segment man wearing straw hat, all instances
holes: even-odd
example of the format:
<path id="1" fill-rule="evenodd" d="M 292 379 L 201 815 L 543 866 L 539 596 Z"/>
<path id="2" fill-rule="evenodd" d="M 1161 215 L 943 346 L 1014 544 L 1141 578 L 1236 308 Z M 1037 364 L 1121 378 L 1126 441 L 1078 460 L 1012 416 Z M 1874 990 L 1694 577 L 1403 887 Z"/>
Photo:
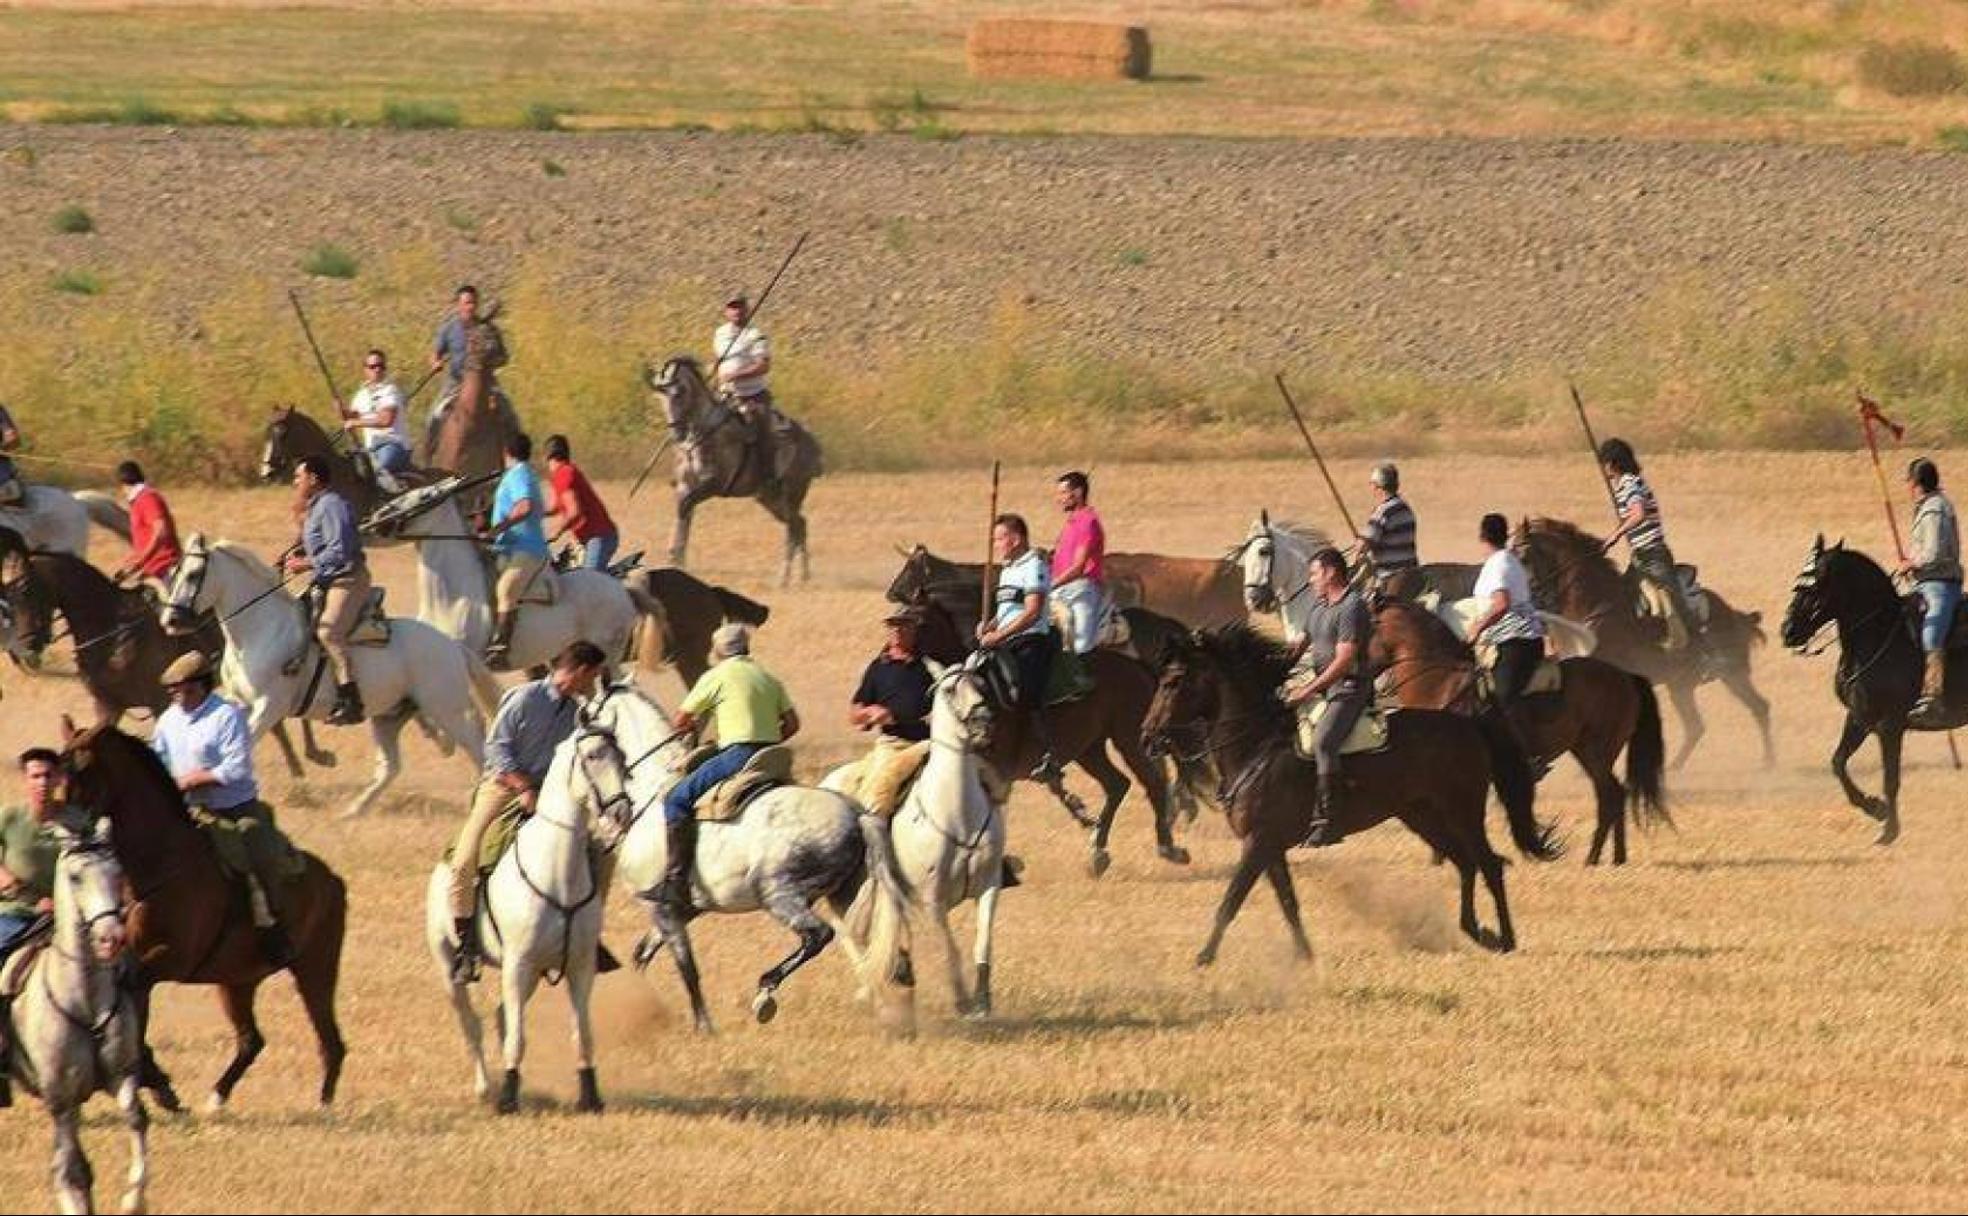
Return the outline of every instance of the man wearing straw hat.
<path id="1" fill-rule="evenodd" d="M 694 815 L 697 800 L 723 781 L 739 772 L 757 752 L 792 738 L 800 728 L 799 717 L 782 683 L 750 656 L 750 633 L 743 625 L 727 624 L 714 634 L 714 652 L 719 662 L 701 676 L 677 711 L 673 724 L 679 732 L 697 732 L 708 720 L 716 736 L 719 750 L 670 789 L 663 802 L 668 836 L 668 867 L 657 897 L 668 913 L 681 919 L 691 915 L 690 879 L 698 829 Z"/>
<path id="2" fill-rule="evenodd" d="M 220 856 L 231 867 L 247 871 L 251 911 L 262 951 L 270 964 L 284 967 L 293 957 L 285 927 L 284 888 L 290 864 L 290 845 L 275 827 L 272 810 L 260 799 L 253 763 L 251 735 L 243 709 L 216 693 L 210 660 L 201 651 L 191 650 L 167 666 L 160 680 L 172 702 L 157 718 L 151 745 L 183 794 L 195 821 L 208 832 Z"/>

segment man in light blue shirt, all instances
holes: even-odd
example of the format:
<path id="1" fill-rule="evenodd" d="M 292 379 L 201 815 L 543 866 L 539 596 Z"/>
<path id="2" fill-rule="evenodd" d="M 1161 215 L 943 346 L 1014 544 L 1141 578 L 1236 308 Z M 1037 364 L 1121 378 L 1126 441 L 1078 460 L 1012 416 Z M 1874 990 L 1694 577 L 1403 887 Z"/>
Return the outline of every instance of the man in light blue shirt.
<path id="1" fill-rule="evenodd" d="M 978 626 L 978 645 L 1003 653 L 1014 676 L 1016 708 L 1032 723 L 1041 748 L 1041 757 L 1031 776 L 1045 784 L 1057 781 L 1059 773 L 1044 705 L 1056 647 L 1046 606 L 1051 581 L 1047 564 L 1029 544 L 1029 528 L 1020 515 L 1005 513 L 994 521 L 992 537 L 994 556 L 1001 565 L 996 578 L 994 617 Z"/>
<path id="2" fill-rule="evenodd" d="M 283 967 L 292 961 L 291 946 L 285 928 L 283 874 L 288 846 L 274 827 L 272 810 L 261 801 L 253 768 L 251 733 L 243 709 L 215 693 L 210 661 L 195 649 L 181 656 L 166 669 L 161 680 L 172 702 L 158 717 L 151 744 L 192 808 L 194 816 L 208 831 L 234 833 L 240 842 L 249 873 L 252 912 L 263 952 L 273 966 Z"/>
<path id="3" fill-rule="evenodd" d="M 345 498 L 331 488 L 328 458 L 318 453 L 305 457 L 295 470 L 295 486 L 308 502 L 299 551 L 289 555 L 284 565 L 288 574 L 310 573 L 309 591 L 314 607 L 315 635 L 327 657 L 336 681 L 336 699 L 327 721 L 334 725 L 352 725 L 364 721 L 365 714 L 347 644 L 368 602 L 372 584 L 352 508 Z"/>
<path id="4" fill-rule="evenodd" d="M 529 463 L 533 444 L 525 433 L 515 433 L 506 443 L 504 451 L 505 470 L 496 489 L 487 537 L 497 557 L 498 573 L 495 591 L 496 620 L 494 634 L 487 651 L 487 663 L 495 670 L 504 670 L 520 602 L 545 579 L 550 552 L 543 524 L 547 506 L 536 474 Z"/>

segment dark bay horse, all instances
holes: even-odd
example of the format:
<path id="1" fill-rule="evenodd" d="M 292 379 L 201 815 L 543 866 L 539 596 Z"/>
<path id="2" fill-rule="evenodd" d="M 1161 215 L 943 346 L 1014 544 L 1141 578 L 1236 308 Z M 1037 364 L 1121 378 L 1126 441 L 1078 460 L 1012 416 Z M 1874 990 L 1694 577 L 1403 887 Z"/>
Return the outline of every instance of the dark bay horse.
<path id="1" fill-rule="evenodd" d="M 1158 856 L 1168 862 L 1187 865 L 1191 855 L 1173 840 L 1170 786 L 1161 764 L 1147 753 L 1142 727 L 1154 690 L 1154 677 L 1142 663 L 1127 655 L 1104 648 L 1082 658 L 1094 687 L 1088 695 L 1046 709 L 1054 759 L 1059 766 L 1077 765 L 1100 785 L 1104 799 L 1099 814 L 1089 822 L 1078 799 L 1057 778 L 1046 786 L 1083 826 L 1091 827 L 1089 869 L 1096 878 L 1105 873 L 1111 862 L 1108 845 L 1112 822 L 1131 785 L 1107 752 L 1111 745 L 1143 788 L 1151 803 Z M 1028 779 L 1041 758 L 1042 748 L 1036 732 L 1012 714 L 1003 714 L 983 759 L 1007 780 Z M 939 598 L 925 598 L 917 605 L 925 614 L 918 641 L 923 655 L 940 663 L 961 663 L 974 648 L 974 618 L 968 633 Z M 1003 710 L 1008 690 L 987 679 L 998 709 Z"/>
<path id="2" fill-rule="evenodd" d="M 811 574 L 803 503 L 811 485 L 823 472 L 822 449 L 815 436 L 789 418 L 790 434 L 775 437 L 780 448 L 773 470 L 757 459 L 753 439 L 737 410 L 713 393 L 694 357 L 674 356 L 649 376 L 649 383 L 664 398 L 670 433 L 677 446 L 675 469 L 676 516 L 669 558 L 673 566 L 685 567 L 693 511 L 705 500 L 722 497 L 753 498 L 787 528 L 781 586 L 790 584 L 795 557 L 799 562 L 803 581 Z"/>
<path id="3" fill-rule="evenodd" d="M 1590 778 L 1595 793 L 1596 825 L 1586 864 L 1597 865 L 1608 839 L 1613 843 L 1612 865 L 1626 864 L 1626 817 L 1629 809 L 1642 824 L 1667 821 L 1662 784 L 1665 755 L 1658 702 L 1650 682 L 1590 656 L 1563 660 L 1561 690 L 1525 700 L 1519 711 L 1520 724 L 1534 760 L 1546 764 L 1569 751 Z M 1375 608 L 1375 630 L 1369 645 L 1369 664 L 1381 677 L 1382 685 L 1403 707 L 1478 712 L 1490 702 L 1473 650 L 1433 613 L 1413 603 L 1383 599 Z M 1621 752 L 1626 752 L 1626 781 L 1622 784 L 1614 769 Z"/>
<path id="4" fill-rule="evenodd" d="M 1840 543 L 1827 547 L 1821 534 L 1816 539 L 1794 584 L 1780 634 L 1784 645 L 1802 653 L 1825 629 L 1834 627 L 1840 652 L 1833 691 L 1847 712 L 1830 764 L 1850 804 L 1883 825 L 1876 843 L 1888 845 L 1900 836 L 1899 797 L 1904 733 L 1910 729 L 1955 729 L 1968 721 L 1968 649 L 1949 647 L 1945 693 L 1945 725 L 1913 728 L 1907 717 L 1920 692 L 1924 662 L 1914 622 L 1888 574 L 1867 556 Z M 1868 736 L 1877 736 L 1881 755 L 1883 797 L 1869 796 L 1852 781 L 1847 763 Z"/>
<path id="5" fill-rule="evenodd" d="M 756 628 L 766 623 L 771 613 L 768 606 L 724 587 L 707 583 L 674 566 L 631 571 L 623 580 L 661 605 L 664 619 L 659 623 L 646 616 L 638 642 L 638 657 L 646 664 L 671 663 L 688 690 L 710 666 L 713 635 L 722 624 L 737 623 Z"/>
<path id="6" fill-rule="evenodd" d="M 262 480 L 270 483 L 290 480 L 295 467 L 311 455 L 325 456 L 331 468 L 331 488 L 348 500 L 358 520 L 363 519 L 388 497 L 366 466 L 353 455 L 356 445 L 350 438 L 335 439 L 314 418 L 292 406 L 275 408 L 266 430 L 259 470 Z"/>
<path id="7" fill-rule="evenodd" d="M 1682 767 L 1706 729 L 1694 695 L 1706 677 L 1696 647 L 1667 648 L 1665 622 L 1639 611 L 1634 587 L 1603 552 L 1599 538 L 1566 521 L 1544 518 L 1523 519 L 1511 537 L 1511 548 L 1524 562 L 1539 608 L 1588 624 L 1598 632 L 1597 657 L 1667 688 L 1686 732 L 1671 767 Z M 1751 679 L 1751 652 L 1764 641 L 1760 613 L 1736 610 L 1715 590 L 1708 590 L 1709 620 L 1706 635 L 1721 669 L 1714 674 L 1753 715 L 1760 733 L 1765 767 L 1775 764 L 1769 705 Z"/>
<path id="8" fill-rule="evenodd" d="M 212 1107 L 222 1107 L 265 1045 L 253 1012 L 257 987 L 276 970 L 264 960 L 248 910 L 246 887 L 226 874 L 209 839 L 192 821 L 174 781 L 146 744 L 109 726 L 78 731 L 64 718 L 63 768 L 69 800 L 108 820 L 135 900 L 128 918 L 137 1000 L 147 1022 L 151 988 L 159 981 L 216 986 L 236 1039 L 233 1057 L 213 1087 Z M 319 858 L 303 852 L 304 872 L 285 893 L 290 920 L 286 927 L 296 957 L 290 969 L 317 1038 L 324 1072 L 319 1094 L 322 1104 L 333 1101 L 346 1052 L 334 1011 L 347 914 L 346 885 Z M 179 1108 L 171 1083 L 145 1047 L 142 1081 L 168 1110 Z"/>
<path id="9" fill-rule="evenodd" d="M 504 443 L 521 429 L 516 412 L 496 379 L 496 369 L 506 361 L 504 342 L 494 320 L 500 308 L 496 301 L 467 333 L 467 349 L 462 374 L 454 387 L 446 390 L 449 406 L 442 397 L 427 421 L 423 460 L 424 467 L 476 479 L 497 474 L 502 469 Z M 460 503 L 468 517 L 484 509 L 492 499 L 492 487 L 486 483 L 467 494 Z"/>
<path id="10" fill-rule="evenodd" d="M 1146 727 L 1157 748 L 1213 754 L 1229 778 L 1224 795 L 1231 829 L 1243 842 L 1243 854 L 1225 892 L 1197 966 L 1212 964 L 1228 927 L 1259 877 L 1269 878 L 1301 959 L 1311 957 L 1286 854 L 1306 836 L 1315 800 L 1316 769 L 1293 751 L 1294 711 L 1276 698 L 1292 667 L 1285 647 L 1242 624 L 1194 633 L 1169 649 Z M 1344 762 L 1344 790 L 1332 824 L 1340 840 L 1393 816 L 1458 868 L 1461 892 L 1461 929 L 1477 945 L 1502 953 L 1517 945 L 1505 895 L 1503 861 L 1490 847 L 1484 825 L 1492 774 L 1498 778 L 1512 839 L 1525 857 L 1552 860 L 1560 850 L 1534 813 L 1535 781 L 1528 761 L 1495 710 L 1480 717 L 1411 708 L 1390 715 L 1390 745 L 1381 752 L 1349 756 Z M 1499 924 L 1495 933 L 1480 924 L 1475 911 L 1474 883 L 1480 872 L 1492 899 Z"/>

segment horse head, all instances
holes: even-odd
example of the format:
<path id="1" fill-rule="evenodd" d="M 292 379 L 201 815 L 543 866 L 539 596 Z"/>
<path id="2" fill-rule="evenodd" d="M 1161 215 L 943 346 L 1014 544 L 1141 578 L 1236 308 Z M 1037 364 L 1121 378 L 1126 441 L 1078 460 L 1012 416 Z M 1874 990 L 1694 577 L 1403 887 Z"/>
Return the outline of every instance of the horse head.
<path id="1" fill-rule="evenodd" d="M 295 466 L 308 455 L 326 453 L 329 448 L 327 437 L 308 417 L 291 405 L 274 408 L 267 427 L 259 471 L 262 480 L 269 483 L 282 481 L 290 477 Z"/>
<path id="2" fill-rule="evenodd" d="M 974 753 L 986 749 L 991 742 L 997 712 L 985 673 L 995 666 L 984 662 L 979 651 L 971 660 L 946 666 L 930 661 L 929 666 L 935 681 L 930 723 L 932 738 L 942 744 Z"/>
<path id="3" fill-rule="evenodd" d="M 168 594 L 160 609 L 160 623 L 167 633 L 173 636 L 186 636 L 196 631 L 201 614 L 209 610 L 210 605 L 204 602 L 206 578 L 210 560 L 210 550 L 203 533 L 193 533 L 184 544 L 183 555 L 173 575 Z"/>
<path id="4" fill-rule="evenodd" d="M 679 442 L 683 441 L 710 395 L 702 370 L 696 359 L 687 353 L 669 357 L 650 378 L 651 387 L 664 398 L 668 424 L 673 437 Z"/>
<path id="5" fill-rule="evenodd" d="M 52 829 L 60 850 L 56 866 L 54 897 L 58 940 L 65 942 L 63 948 L 86 952 L 98 964 L 112 963 L 122 955 L 128 944 L 126 886 L 123 869 L 111 845 L 109 822 L 97 821 L 89 829 L 77 831 L 60 824 Z"/>
<path id="6" fill-rule="evenodd" d="M 630 791 L 630 763 L 612 730 L 595 725 L 590 720 L 574 738 L 574 764 L 570 779 L 570 792 L 575 803 L 587 820 L 588 833 L 604 851 L 611 851 L 618 846 L 633 821 L 635 806 Z"/>
<path id="7" fill-rule="evenodd" d="M 1839 618 L 1845 607 L 1843 601 L 1847 590 L 1836 572 L 1839 565 L 1838 556 L 1845 552 L 1842 541 L 1827 547 L 1823 534 L 1818 534 L 1793 584 L 1792 595 L 1781 626 L 1781 639 L 1786 647 L 1801 651 L 1818 632 Z"/>
<path id="8" fill-rule="evenodd" d="M 1157 686 L 1143 720 L 1142 735 L 1150 756 L 1160 757 L 1177 748 L 1200 754 L 1206 743 L 1210 727 L 1220 714 L 1220 685 L 1205 648 L 1206 634 L 1201 630 L 1171 635 L 1165 643 L 1158 664 Z"/>
<path id="9" fill-rule="evenodd" d="M 1278 609 L 1279 599 L 1273 580 L 1275 570 L 1276 544 L 1268 516 L 1268 510 L 1263 510 L 1247 532 L 1245 540 L 1235 553 L 1243 572 L 1243 590 L 1246 609 L 1256 612 L 1270 612 Z"/>
<path id="10" fill-rule="evenodd" d="M 148 745 L 108 724 L 99 724 L 80 730 L 66 714 L 61 721 L 63 743 L 57 759 L 66 803 L 125 827 L 116 843 L 120 857 L 133 865 L 131 848 L 143 846 L 145 833 L 128 828 L 132 820 L 153 824 L 170 821 L 191 829 L 191 822 L 174 779 Z"/>

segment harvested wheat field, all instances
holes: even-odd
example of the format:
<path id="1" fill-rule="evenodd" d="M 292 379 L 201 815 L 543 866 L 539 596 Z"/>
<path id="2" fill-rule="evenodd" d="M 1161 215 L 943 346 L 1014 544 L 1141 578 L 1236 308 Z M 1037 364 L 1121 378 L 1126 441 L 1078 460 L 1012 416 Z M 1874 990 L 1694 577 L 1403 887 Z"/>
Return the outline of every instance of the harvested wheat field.
<path id="1" fill-rule="evenodd" d="M 1962 785 L 1938 739 L 1911 744 L 1902 842 L 1879 850 L 1824 768 L 1836 729 L 1829 655 L 1806 661 L 1774 644 L 1790 580 L 1816 529 L 1884 548 L 1870 471 L 1850 455 L 1670 457 L 1649 464 L 1677 549 L 1771 632 L 1756 677 L 1777 708 L 1779 766 L 1759 769 L 1747 714 L 1708 690 L 1709 739 L 1669 787 L 1677 828 L 1637 837 L 1631 866 L 1587 871 L 1580 860 L 1589 794 L 1567 761 L 1545 785 L 1540 811 L 1563 822 L 1575 849 L 1555 864 L 1515 863 L 1508 880 L 1523 948 L 1507 958 L 1478 955 L 1455 932 L 1454 878 L 1396 826 L 1295 861 L 1319 960 L 1296 966 L 1268 891 L 1256 892 L 1211 972 L 1191 967 L 1235 850 L 1212 811 L 1185 831 L 1196 862 L 1181 870 L 1154 859 L 1145 803 L 1131 799 L 1116 829 L 1114 869 L 1096 881 L 1064 815 L 1028 789 L 1013 801 L 1012 848 L 1027 859 L 1026 883 L 1000 906 L 996 1019 L 978 1026 L 953 1018 L 933 947 L 921 942 L 921 1032 L 911 1041 L 884 1040 L 831 955 L 794 978 L 770 1027 L 744 1016 L 753 978 L 790 940 L 760 918 L 699 922 L 696 932 L 720 1033 L 696 1037 L 671 966 L 604 977 L 597 995 L 604 1115 L 575 1115 L 562 994 L 536 998 L 524 1114 L 500 1121 L 468 1097 L 466 1060 L 420 936 L 424 880 L 458 817 L 471 773 L 413 738 L 410 774 L 380 811 L 357 823 L 334 818 L 368 760 L 358 731 L 335 736 L 341 767 L 292 785 L 267 746 L 259 761 L 285 825 L 350 880 L 352 916 L 340 1006 L 352 1052 L 337 1106 L 316 1109 L 313 1043 L 288 985 L 272 983 L 260 1002 L 270 1046 L 223 1116 L 160 1117 L 151 1137 L 157 1210 L 991 1210 L 1954 1209 L 1968 1196 L 1968 1043 Z M 772 601 L 757 650 L 788 682 L 810 725 L 799 752 L 809 774 L 853 752 L 843 703 L 879 635 L 877 607 L 900 542 L 970 553 L 982 543 L 983 480 L 943 473 L 823 479 L 812 501 L 815 582 L 790 593 L 768 589 L 778 538 L 755 507 L 720 502 L 699 516 L 700 573 Z M 1114 547 L 1210 555 L 1235 542 L 1260 507 L 1332 526 L 1312 472 L 1296 462 L 1099 467 L 1094 488 Z M 1482 510 L 1603 519 L 1602 491 L 1581 461 L 1436 458 L 1406 467 L 1427 557 L 1468 558 Z M 165 988 L 152 1039 L 189 1100 L 211 1083 L 229 1047 L 212 993 Z M 286 491 L 182 491 L 179 520 L 273 550 L 282 545 Z M 3 1118 L 13 1148 L 0 1157 L 0 1204 L 38 1210 L 46 1199 L 46 1121 L 26 1100 Z M 54 734 L 57 712 L 84 706 L 78 686 L 7 673 L 0 742 L 9 752 Z M 125 1163 L 111 1105 L 98 1099 L 84 1133 L 106 1188 Z M 666 502 L 605 486 L 636 544 L 664 539 Z M 1047 469 L 1009 471 L 1005 503 L 1052 527 Z M 618 891 L 607 940 L 622 950 L 641 926 Z M 411 594 L 408 562 L 394 553 L 377 564 L 400 604 Z M 1348 462 L 1341 484 L 1364 486 L 1365 465 Z"/>

